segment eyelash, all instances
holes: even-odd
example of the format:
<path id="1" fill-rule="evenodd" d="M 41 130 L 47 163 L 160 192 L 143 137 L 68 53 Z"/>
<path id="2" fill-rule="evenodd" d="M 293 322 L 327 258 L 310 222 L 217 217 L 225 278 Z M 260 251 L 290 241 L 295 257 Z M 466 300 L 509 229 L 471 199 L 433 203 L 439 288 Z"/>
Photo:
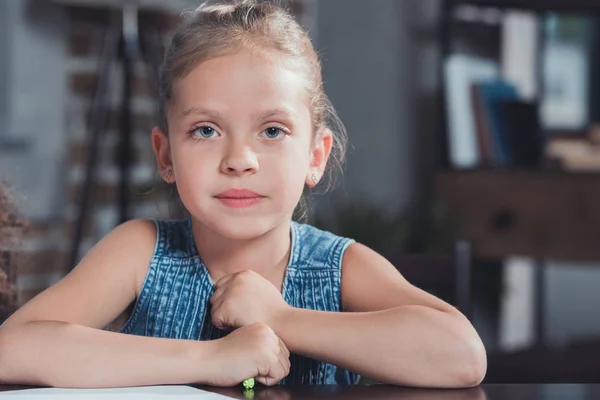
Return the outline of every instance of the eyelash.
<path id="1" fill-rule="evenodd" d="M 200 130 L 204 128 L 211 128 L 214 132 L 218 134 L 218 131 L 212 126 L 208 124 L 200 124 L 195 126 L 187 132 L 193 138 L 199 141 L 209 140 L 212 138 L 206 138 L 199 136 L 198 137 L 195 133 Z"/>
<path id="2" fill-rule="evenodd" d="M 195 133 L 200 130 L 204 128 L 211 128 L 216 134 L 221 135 L 216 128 L 209 124 L 204 123 L 195 126 L 188 131 L 188 135 L 195 139 L 199 141 L 203 141 L 212 139 L 213 137 L 206 138 L 196 135 Z M 267 137 L 270 141 L 280 140 L 286 136 L 290 134 L 288 129 L 280 125 L 273 125 L 268 127 L 261 131 L 261 135 L 270 129 L 274 128 L 279 130 L 283 134 L 276 138 L 271 139 Z"/>

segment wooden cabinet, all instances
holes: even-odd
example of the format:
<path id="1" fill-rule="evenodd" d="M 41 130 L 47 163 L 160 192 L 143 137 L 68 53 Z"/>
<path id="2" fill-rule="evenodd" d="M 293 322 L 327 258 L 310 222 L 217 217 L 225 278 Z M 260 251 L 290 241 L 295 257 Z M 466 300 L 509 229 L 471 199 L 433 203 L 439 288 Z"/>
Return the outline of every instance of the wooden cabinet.
<path id="1" fill-rule="evenodd" d="M 448 172 L 439 174 L 437 178 L 437 197 L 445 206 L 457 225 L 459 238 L 471 242 L 474 256 L 482 258 L 500 258 L 510 255 L 523 255 L 544 258 L 585 261 L 600 261 L 600 174 L 582 174 L 530 171 L 500 171 Z"/>

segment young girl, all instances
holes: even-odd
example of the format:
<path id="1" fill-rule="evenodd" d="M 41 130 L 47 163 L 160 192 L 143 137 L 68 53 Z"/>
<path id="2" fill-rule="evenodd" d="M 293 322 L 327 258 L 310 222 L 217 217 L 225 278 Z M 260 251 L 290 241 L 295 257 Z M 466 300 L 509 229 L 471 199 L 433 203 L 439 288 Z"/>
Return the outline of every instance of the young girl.
<path id="1" fill-rule="evenodd" d="M 202 6 L 189 15 L 175 33 L 164 60 L 161 87 L 164 127 L 152 130 L 152 142 L 161 176 L 176 189 L 191 218 L 172 221 L 133 220 L 120 226 L 98 243 L 68 276 L 23 306 L 0 330 L 0 381 L 70 387 L 111 387 L 135 385 L 196 383 L 228 387 L 254 376 L 262 384 L 356 384 L 360 374 L 391 384 L 436 387 L 465 387 L 480 384 L 486 369 L 485 349 L 469 321 L 453 307 L 409 284 L 387 260 L 363 245 L 291 220 L 305 186 L 314 188 L 327 172 L 326 166 L 341 160 L 344 141 L 343 130 L 335 130 L 336 115 L 323 91 L 320 63 L 306 33 L 283 8 L 267 2 L 243 1 L 237 4 Z M 119 333 L 102 329 L 135 303 Z"/>

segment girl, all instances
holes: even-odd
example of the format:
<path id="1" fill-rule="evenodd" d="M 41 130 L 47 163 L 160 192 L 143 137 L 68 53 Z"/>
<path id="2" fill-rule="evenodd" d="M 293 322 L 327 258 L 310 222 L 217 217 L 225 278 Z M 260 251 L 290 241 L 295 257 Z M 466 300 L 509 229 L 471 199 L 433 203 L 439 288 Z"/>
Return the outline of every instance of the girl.
<path id="1" fill-rule="evenodd" d="M 314 188 L 327 172 L 326 166 L 340 163 L 344 144 L 343 130 L 323 90 L 319 61 L 307 35 L 286 10 L 268 2 L 244 1 L 240 3 L 198 7 L 177 29 L 165 56 L 160 85 L 164 127 L 152 130 L 152 143 L 162 178 L 175 187 L 191 218 L 172 221 L 133 220 L 120 226 L 98 243 L 68 276 L 23 306 L 0 330 L 0 381 L 68 387 L 110 387 L 136 385 L 197 383 L 229 387 L 255 376 L 262 384 L 355 384 L 361 375 L 392 384 L 437 387 L 465 387 L 480 384 L 487 368 L 483 344 L 468 320 L 453 307 L 409 284 L 387 260 L 363 245 L 291 220 L 305 187 Z M 102 330 L 133 303 L 133 309 L 118 332 Z"/>

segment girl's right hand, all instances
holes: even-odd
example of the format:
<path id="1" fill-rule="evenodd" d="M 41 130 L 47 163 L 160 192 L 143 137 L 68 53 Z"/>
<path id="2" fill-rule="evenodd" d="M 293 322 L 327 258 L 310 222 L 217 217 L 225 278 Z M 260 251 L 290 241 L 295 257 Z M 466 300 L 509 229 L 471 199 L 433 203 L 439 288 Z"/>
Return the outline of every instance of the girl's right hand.
<path id="1" fill-rule="evenodd" d="M 268 325 L 261 323 L 257 323 L 237 329 L 223 338 L 214 341 L 215 347 L 215 353 L 210 362 L 213 366 L 211 375 L 206 383 L 215 386 L 233 386 L 241 383 L 246 379 L 254 377 L 260 383 L 267 386 L 271 386 L 276 384 L 288 375 L 290 368 L 289 351 L 283 342 Z"/>

